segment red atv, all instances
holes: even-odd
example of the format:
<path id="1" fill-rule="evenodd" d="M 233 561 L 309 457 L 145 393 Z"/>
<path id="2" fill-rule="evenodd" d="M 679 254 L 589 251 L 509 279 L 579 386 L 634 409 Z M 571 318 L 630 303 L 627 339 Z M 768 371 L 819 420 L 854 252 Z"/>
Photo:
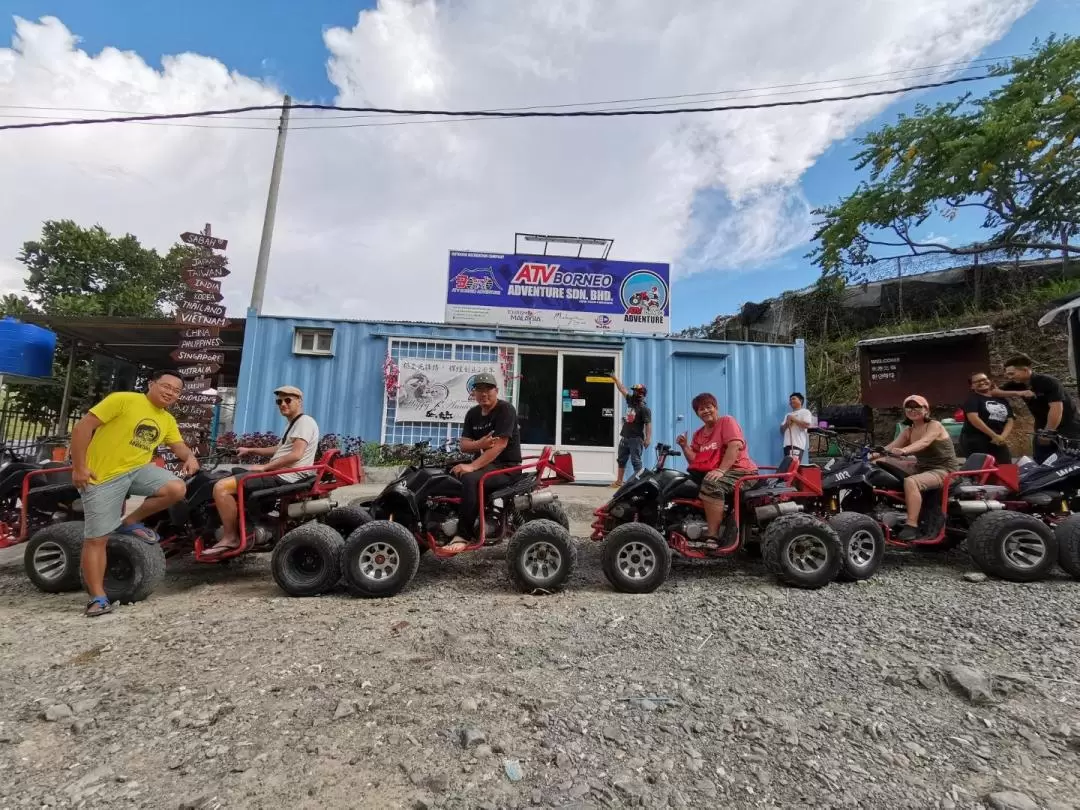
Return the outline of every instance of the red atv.
<path id="1" fill-rule="evenodd" d="M 801 467 L 796 459 L 788 457 L 772 472 L 742 478 L 737 481 L 731 507 L 726 513 L 720 544 L 711 548 L 704 540 L 708 529 L 696 482 L 683 472 L 665 468 L 667 458 L 682 456 L 669 445 L 659 444 L 656 469 L 634 477 L 616 492 L 609 503 L 595 511 L 592 540 L 604 541 L 603 570 L 612 587 L 627 593 L 651 593 L 664 582 L 670 571 L 672 552 L 691 559 L 730 557 L 760 535 L 762 555 L 767 566 L 784 584 L 815 590 L 832 582 L 840 572 L 843 549 L 835 531 L 824 521 L 805 511 L 805 506 L 821 497 L 821 470 L 814 466 Z"/>
<path id="2" fill-rule="evenodd" d="M 497 470 L 480 480 L 479 500 L 481 507 L 475 534 L 479 539 L 459 552 L 444 549 L 458 532 L 461 480 L 449 472 L 456 464 L 471 461 L 471 457 L 442 454 L 433 465 L 426 441 L 415 446 L 416 461 L 373 500 L 352 502 L 349 507 L 362 524 L 348 536 L 342 556 L 342 579 L 352 595 L 371 598 L 393 596 L 405 588 L 415 575 L 421 554 L 430 550 L 435 557 L 444 558 L 507 542 L 507 560 L 510 578 L 521 591 L 558 590 L 570 577 L 576 562 L 576 547 L 569 533 L 569 520 L 557 496 L 550 491 L 548 476 L 573 482 L 572 459 L 568 453 L 556 453 L 546 446 L 538 457 L 526 457 L 521 465 Z M 516 481 L 494 492 L 485 487 L 485 480 L 493 475 L 516 474 Z"/>

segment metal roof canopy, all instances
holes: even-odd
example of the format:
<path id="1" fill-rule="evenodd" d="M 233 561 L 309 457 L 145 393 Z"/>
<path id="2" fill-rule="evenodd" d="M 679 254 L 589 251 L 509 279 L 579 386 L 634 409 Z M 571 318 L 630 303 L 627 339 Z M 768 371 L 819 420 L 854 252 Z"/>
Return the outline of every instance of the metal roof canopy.
<path id="1" fill-rule="evenodd" d="M 177 348 L 180 331 L 188 327 L 175 323 L 172 319 L 148 319 L 125 317 L 67 317 L 40 315 L 21 316 L 22 320 L 49 328 L 59 336 L 75 342 L 79 349 L 125 361 L 146 369 L 175 368 L 178 364 L 168 356 Z M 235 386 L 238 382 L 245 323 L 244 319 L 230 319 L 228 325 L 220 328 L 219 334 L 224 344 L 215 350 L 224 353 L 224 360 L 220 373 L 222 386 Z"/>
<path id="2" fill-rule="evenodd" d="M 878 338 L 867 339 L 857 342 L 856 347 L 886 346 L 905 343 L 918 342 L 943 341 L 955 338 L 961 338 L 984 334 L 993 333 L 993 327 L 988 325 L 982 326 L 968 327 L 932 332 L 890 336 Z"/>
<path id="3" fill-rule="evenodd" d="M 607 259 L 614 240 L 610 239 L 590 237 L 545 235 L 519 233 L 515 233 L 515 253 L 519 253 L 518 246 L 520 241 L 540 243 L 544 245 L 543 255 L 564 256 L 570 256 L 571 254 L 548 253 L 551 243 L 571 245 L 577 245 L 576 258 L 582 258 L 582 248 L 586 245 L 603 247 L 602 256 L 592 258 Z"/>

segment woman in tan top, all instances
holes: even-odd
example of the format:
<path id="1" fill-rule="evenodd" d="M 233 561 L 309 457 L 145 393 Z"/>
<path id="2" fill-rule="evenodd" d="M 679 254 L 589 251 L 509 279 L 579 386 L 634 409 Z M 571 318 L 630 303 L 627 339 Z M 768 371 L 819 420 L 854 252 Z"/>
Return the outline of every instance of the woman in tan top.
<path id="1" fill-rule="evenodd" d="M 923 491 L 942 488 L 948 473 L 959 469 L 959 464 L 951 437 L 940 422 L 931 418 L 928 400 L 919 395 L 911 395 L 905 399 L 904 406 L 905 418 L 909 425 L 885 449 L 892 454 L 914 456 L 916 473 L 904 479 L 904 488 L 907 519 L 897 539 L 909 542 L 920 538 L 918 525 Z"/>

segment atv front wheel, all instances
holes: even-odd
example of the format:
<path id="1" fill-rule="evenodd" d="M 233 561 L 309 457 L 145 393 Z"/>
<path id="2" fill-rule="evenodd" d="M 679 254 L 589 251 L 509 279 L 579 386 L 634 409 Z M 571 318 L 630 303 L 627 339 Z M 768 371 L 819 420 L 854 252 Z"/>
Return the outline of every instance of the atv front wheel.
<path id="1" fill-rule="evenodd" d="M 663 584 L 670 572 L 672 561 L 671 551 L 664 538 L 655 528 L 642 523 L 633 522 L 620 525 L 611 531 L 604 542 L 602 553 L 602 569 L 610 584 L 618 591 L 625 593 L 651 593 Z"/>
<path id="2" fill-rule="evenodd" d="M 1058 560 L 1058 541 L 1053 531 L 1034 516 L 1010 511 L 997 511 L 983 514 L 972 524 L 968 536 L 968 551 L 980 569 L 993 576 L 1012 582 L 1034 582 L 1046 578 Z"/>
<path id="3" fill-rule="evenodd" d="M 856 581 L 869 579 L 879 568 L 885 554 L 885 544 L 884 535 L 878 523 L 867 515 L 851 512 L 842 512 L 829 519 L 828 523 L 837 534 L 841 543 L 842 559 L 841 568 L 838 578 L 843 581 Z"/>
<path id="4" fill-rule="evenodd" d="M 1076 579 L 1080 579 L 1080 515 L 1073 515 L 1056 526 L 1055 534 L 1058 545 L 1058 564 L 1066 573 Z"/>
<path id="5" fill-rule="evenodd" d="M 290 596 L 299 597 L 317 596 L 331 591 L 341 579 L 341 557 L 344 541 L 336 529 L 316 522 L 308 522 L 286 533 L 274 548 L 271 559 L 272 576 L 279 587 Z"/>
<path id="6" fill-rule="evenodd" d="M 417 540 L 404 526 L 388 521 L 375 521 L 359 526 L 347 539 L 341 556 L 342 578 L 349 592 L 354 596 L 365 598 L 384 598 L 394 596 L 405 588 L 414 577 L 418 569 L 420 556 Z"/>
<path id="7" fill-rule="evenodd" d="M 164 579 L 166 570 L 166 560 L 163 550 L 156 542 L 148 542 L 137 537 L 124 534 L 113 534 L 108 536 L 106 548 L 106 569 L 104 583 L 106 594 L 111 601 L 123 604 L 139 602 L 148 598 Z"/>
<path id="8" fill-rule="evenodd" d="M 768 570 L 785 584 L 804 589 L 816 589 L 826 586 L 836 579 L 842 567 L 843 551 L 837 533 L 826 523 L 810 515 L 804 514 L 790 514 L 776 519 L 768 524 L 762 540 L 762 556 Z"/>
<path id="9" fill-rule="evenodd" d="M 510 579 L 518 589 L 527 593 L 538 590 L 555 591 L 562 587 L 572 574 L 576 564 L 577 549 L 573 539 L 565 528 L 550 519 L 531 520 L 519 528 L 510 539 L 507 549 L 507 561 Z"/>
<path id="10" fill-rule="evenodd" d="M 40 590 L 47 593 L 59 593 L 77 591 L 82 587 L 80 570 L 84 523 L 79 521 L 54 524 L 42 528 L 33 535 L 27 544 L 24 555 L 24 567 L 30 581 Z"/>

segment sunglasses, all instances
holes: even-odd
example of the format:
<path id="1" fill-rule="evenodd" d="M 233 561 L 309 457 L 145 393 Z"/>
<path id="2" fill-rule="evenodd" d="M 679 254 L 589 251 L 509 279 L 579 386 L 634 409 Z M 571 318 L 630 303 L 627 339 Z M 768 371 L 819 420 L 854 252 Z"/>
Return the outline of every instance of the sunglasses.
<path id="1" fill-rule="evenodd" d="M 293 397 L 287 396 L 284 397 L 276 398 L 275 401 L 278 406 L 285 404 L 289 404 L 293 401 Z"/>

